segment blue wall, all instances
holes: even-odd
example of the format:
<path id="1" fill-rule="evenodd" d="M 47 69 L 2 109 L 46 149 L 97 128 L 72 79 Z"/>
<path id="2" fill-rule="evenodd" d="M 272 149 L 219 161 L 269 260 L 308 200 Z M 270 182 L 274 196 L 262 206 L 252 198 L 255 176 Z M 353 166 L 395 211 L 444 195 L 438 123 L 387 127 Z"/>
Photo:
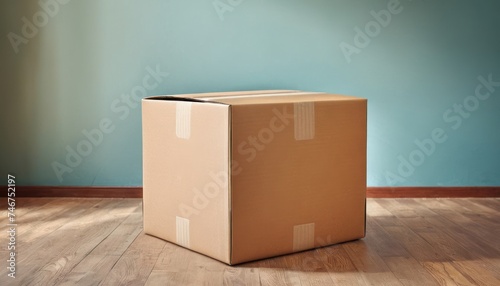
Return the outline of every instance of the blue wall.
<path id="1" fill-rule="evenodd" d="M 368 186 L 467 186 L 500 185 L 500 87 L 494 82 L 500 82 L 500 2 L 493 0 L 478 1 L 370 0 L 359 1 L 321 0 L 203 0 L 95 1 L 41 0 L 49 6 L 44 11 L 36 1 L 3 1 L 0 5 L 0 45 L 2 98 L 1 111 L 1 174 L 15 173 L 18 185 L 133 186 L 142 184 L 140 108 L 131 94 L 140 97 L 147 95 L 257 89 L 295 89 L 348 94 L 369 98 L 368 171 Z M 85 130 L 93 136 L 94 144 L 85 143 Z M 69 155 L 79 148 L 86 156 L 79 158 Z M 483 81 L 494 81 L 484 87 Z M 24 16 L 31 24 L 22 22 Z"/>

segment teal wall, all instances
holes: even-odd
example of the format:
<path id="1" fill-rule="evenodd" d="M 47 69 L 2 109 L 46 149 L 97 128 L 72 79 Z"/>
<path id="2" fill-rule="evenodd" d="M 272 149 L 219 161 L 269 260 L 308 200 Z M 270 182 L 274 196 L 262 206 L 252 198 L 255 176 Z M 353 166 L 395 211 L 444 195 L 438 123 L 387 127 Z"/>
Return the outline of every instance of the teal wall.
<path id="1" fill-rule="evenodd" d="M 495 82 L 500 82 L 500 2 L 495 0 L 474 1 L 376 0 L 353 1 L 343 0 L 215 0 L 220 10 L 215 9 L 213 0 L 81 1 L 41 0 L 49 5 L 50 17 L 41 9 L 37 1 L 2 1 L 0 5 L 1 113 L 1 174 L 16 173 L 18 185 L 135 186 L 142 184 L 141 110 L 135 99 L 146 95 L 260 89 L 295 89 L 348 94 L 369 98 L 368 171 L 368 186 L 467 186 L 500 185 L 500 89 Z M 71 157 L 69 165 L 65 158 L 78 148 L 88 155 L 81 158 Z M 389 10 L 380 14 L 382 24 L 375 24 L 371 11 Z M 25 17 L 33 23 L 33 15 L 38 26 L 35 32 L 21 20 Z M 85 130 L 93 134 L 95 144 L 85 143 Z M 475 89 L 482 84 L 478 77 L 494 82 Z M 362 36 L 356 27 L 365 30 L 372 36 Z M 414 143 L 422 139 L 424 152 Z M 93 129 L 101 128 L 102 137 Z"/>

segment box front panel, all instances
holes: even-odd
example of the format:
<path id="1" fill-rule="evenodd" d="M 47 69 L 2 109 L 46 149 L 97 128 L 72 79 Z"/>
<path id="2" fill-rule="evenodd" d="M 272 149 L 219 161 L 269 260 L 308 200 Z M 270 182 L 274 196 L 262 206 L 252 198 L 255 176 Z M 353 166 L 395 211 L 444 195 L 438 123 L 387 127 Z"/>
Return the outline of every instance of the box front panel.
<path id="1" fill-rule="evenodd" d="M 144 100 L 143 105 L 143 117 L 144 225 L 145 232 L 228 263 L 230 250 L 229 237 L 228 174 L 229 168 L 229 106 L 218 104 L 200 103 L 184 101 Z"/>
<path id="2" fill-rule="evenodd" d="M 233 123 L 232 148 L 233 163 L 232 186 L 232 242 L 233 246 L 232 263 L 238 263 L 327 245 L 360 238 L 364 235 L 366 178 L 366 101 L 358 100 L 307 103 L 233 106 L 232 119 Z"/>

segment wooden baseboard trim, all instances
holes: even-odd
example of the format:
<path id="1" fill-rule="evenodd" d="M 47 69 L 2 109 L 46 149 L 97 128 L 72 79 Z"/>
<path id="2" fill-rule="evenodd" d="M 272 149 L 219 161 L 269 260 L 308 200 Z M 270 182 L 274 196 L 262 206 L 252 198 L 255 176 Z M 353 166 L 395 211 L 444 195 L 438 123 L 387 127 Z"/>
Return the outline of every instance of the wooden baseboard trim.
<path id="1" fill-rule="evenodd" d="M 500 187 L 367 187 L 367 197 L 370 198 L 470 198 L 493 197 L 500 197 Z"/>
<path id="2" fill-rule="evenodd" d="M 500 197 L 500 187 L 367 187 L 367 198 L 466 198 L 495 197 Z M 92 198 L 142 198 L 142 187 L 80 187 L 40 186 L 16 186 L 16 197 L 69 197 Z M 0 197 L 7 197 L 7 186 L 0 186 L 1 192 Z"/>
<path id="3" fill-rule="evenodd" d="M 65 187 L 57 186 L 16 186 L 16 197 L 64 197 L 87 198 L 142 198 L 142 187 L 79 187 L 69 186 Z M 2 192 L 0 197 L 7 197 L 7 186 L 1 186 Z"/>

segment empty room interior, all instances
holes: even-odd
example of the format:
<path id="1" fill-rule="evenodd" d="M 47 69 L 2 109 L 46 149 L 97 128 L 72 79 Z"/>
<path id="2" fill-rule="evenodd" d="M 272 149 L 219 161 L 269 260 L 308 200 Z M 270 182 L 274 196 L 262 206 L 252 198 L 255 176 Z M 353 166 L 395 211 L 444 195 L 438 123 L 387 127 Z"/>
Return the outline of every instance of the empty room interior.
<path id="1" fill-rule="evenodd" d="M 498 1 L 348 0 L 179 0 L 115 1 L 38 0 L 0 2 L 0 82 L 3 90 L 0 107 L 0 285 L 447 285 L 500 285 L 500 22 Z"/>

